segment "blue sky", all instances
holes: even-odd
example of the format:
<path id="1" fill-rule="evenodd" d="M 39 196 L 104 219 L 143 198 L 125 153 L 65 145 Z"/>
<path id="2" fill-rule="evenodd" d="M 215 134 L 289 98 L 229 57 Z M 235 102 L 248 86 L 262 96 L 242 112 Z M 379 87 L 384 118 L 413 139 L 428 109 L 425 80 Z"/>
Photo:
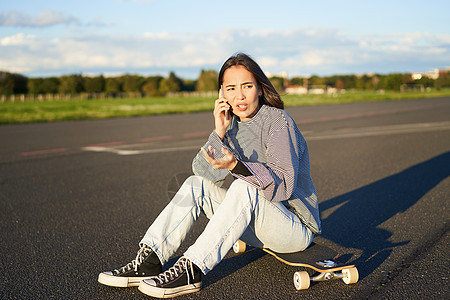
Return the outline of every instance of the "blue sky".
<path id="1" fill-rule="evenodd" d="M 57 76 L 65 74 L 114 75 L 125 73 L 141 74 L 145 76 L 159 74 L 165 76 L 171 71 L 184 78 L 196 78 L 202 69 L 219 69 L 224 60 L 235 52 L 243 51 L 255 58 L 267 73 L 278 74 L 283 72 L 289 76 L 377 73 L 425 71 L 450 66 L 450 0 L 415 1 L 393 0 L 366 1 L 362 0 L 270 1 L 239 0 L 235 1 L 128 0 L 28 1 L 16 0 L 3 2 L 0 8 L 0 70 L 21 73 L 31 77 L 42 76 Z"/>

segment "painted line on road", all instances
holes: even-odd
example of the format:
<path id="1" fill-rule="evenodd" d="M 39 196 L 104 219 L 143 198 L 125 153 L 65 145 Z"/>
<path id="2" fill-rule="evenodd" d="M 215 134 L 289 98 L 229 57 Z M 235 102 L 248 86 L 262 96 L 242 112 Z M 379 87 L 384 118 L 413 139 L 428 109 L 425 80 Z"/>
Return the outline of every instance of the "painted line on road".
<path id="1" fill-rule="evenodd" d="M 168 140 L 174 138 L 171 136 L 160 136 L 158 137 L 142 138 L 141 137 L 140 142 L 159 141 L 166 140 Z"/>
<path id="2" fill-rule="evenodd" d="M 50 149 L 42 150 L 27 152 L 22 152 L 21 155 L 24 156 L 39 155 L 53 153 L 64 152 L 70 150 L 67 148 L 58 148 L 54 149 Z"/>
<path id="3" fill-rule="evenodd" d="M 435 122 L 433 123 L 418 123 L 370 127 L 352 128 L 347 128 L 334 130 L 330 130 L 322 132 L 308 131 L 303 133 L 307 141 L 324 140 L 347 138 L 353 138 L 397 134 L 414 133 L 432 131 L 450 130 L 450 122 Z M 124 156 L 129 155 L 149 154 L 170 152 L 198 150 L 200 146 L 188 146 L 147 149 L 135 149 L 138 148 L 142 148 L 143 144 L 127 144 L 115 147 L 97 146 L 93 146 L 83 147 L 82 150 L 96 152 L 106 152 Z M 150 142 L 147 146 L 151 146 Z"/>
<path id="4" fill-rule="evenodd" d="M 126 150 L 113 148 L 103 147 L 84 147 L 81 149 L 85 151 L 100 152 L 107 152 L 116 154 L 124 156 L 128 155 L 132 155 L 147 154 L 154 153 L 173 152 L 184 151 L 200 149 L 198 146 L 187 146 L 185 147 L 179 147 L 161 148 L 157 149 L 135 150 Z"/>
<path id="5" fill-rule="evenodd" d="M 342 130 L 337 130 L 320 133 L 309 132 L 310 136 L 305 136 L 305 140 L 323 140 L 334 139 L 347 138 L 364 137 L 382 135 L 402 134 L 409 133 L 414 133 L 432 131 L 450 130 L 450 122 L 434 122 L 432 123 L 418 123 L 408 124 L 394 125 L 371 127 L 353 128 L 349 128 Z"/>
<path id="6" fill-rule="evenodd" d="M 100 146 L 98 147 L 105 146 L 113 146 L 125 144 L 123 143 L 125 142 L 121 142 L 117 141 L 119 142 L 114 142 L 102 143 L 89 145 L 88 147 L 95 147 Z"/>
<path id="7" fill-rule="evenodd" d="M 196 132 L 186 133 L 182 135 L 185 137 L 194 137 L 209 136 L 211 132 L 212 131 L 202 131 L 200 132 Z"/>
<path id="8" fill-rule="evenodd" d="M 449 105 L 446 103 L 444 104 L 440 104 L 423 106 L 399 109 L 373 111 L 363 112 L 352 114 L 346 114 L 327 117 L 322 117 L 315 119 L 304 119 L 299 121 L 298 124 L 303 124 L 321 122 L 340 120 L 367 117 L 372 116 L 392 114 L 404 112 L 414 111 L 426 109 L 430 109 Z"/>

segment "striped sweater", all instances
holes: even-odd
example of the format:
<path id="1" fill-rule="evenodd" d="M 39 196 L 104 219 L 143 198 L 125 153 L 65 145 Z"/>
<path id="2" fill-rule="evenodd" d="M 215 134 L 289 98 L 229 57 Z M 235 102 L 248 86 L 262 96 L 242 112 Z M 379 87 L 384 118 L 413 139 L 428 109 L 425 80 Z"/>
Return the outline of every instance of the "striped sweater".
<path id="1" fill-rule="evenodd" d="M 224 147 L 233 153 L 237 160 L 245 166 L 249 172 L 238 172 L 234 170 L 214 169 L 205 159 L 200 151 L 194 159 L 192 165 L 194 174 L 204 177 L 220 185 L 222 184 L 228 174 L 241 179 L 258 189 L 262 191 L 267 201 L 282 202 L 288 209 L 292 210 L 311 231 L 316 234 L 321 232 L 321 227 L 318 204 L 315 188 L 310 173 L 309 153 L 306 142 L 295 123 L 288 113 L 283 110 L 263 105 L 255 116 L 246 122 L 241 122 L 234 116 L 222 141 L 214 131 L 210 135 L 204 147 L 206 150 L 210 146 L 216 150 L 216 158 L 224 157 L 220 149 Z"/>

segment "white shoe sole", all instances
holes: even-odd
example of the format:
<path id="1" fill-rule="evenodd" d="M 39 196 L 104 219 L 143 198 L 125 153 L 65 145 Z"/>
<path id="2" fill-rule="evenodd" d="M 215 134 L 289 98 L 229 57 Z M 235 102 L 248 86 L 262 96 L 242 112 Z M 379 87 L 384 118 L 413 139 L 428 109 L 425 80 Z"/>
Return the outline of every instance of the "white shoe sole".
<path id="1" fill-rule="evenodd" d="M 196 292 L 201 289 L 201 282 L 180 287 L 174 288 L 161 288 L 153 286 L 148 284 L 144 281 L 142 281 L 139 286 L 138 290 L 147 295 L 158 298 L 170 298 L 182 295 Z"/>
<path id="2" fill-rule="evenodd" d="M 105 285 L 109 286 L 118 287 L 128 287 L 139 286 L 141 282 L 143 280 L 151 278 L 151 276 L 149 277 L 125 277 L 115 276 L 110 272 L 104 272 L 99 274 L 98 278 L 98 282 Z"/>

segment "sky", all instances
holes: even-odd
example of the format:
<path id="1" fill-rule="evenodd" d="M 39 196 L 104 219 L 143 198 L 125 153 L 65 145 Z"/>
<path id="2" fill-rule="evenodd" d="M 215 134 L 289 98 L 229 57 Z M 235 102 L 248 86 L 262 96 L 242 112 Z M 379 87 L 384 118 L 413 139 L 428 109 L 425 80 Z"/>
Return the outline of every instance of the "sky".
<path id="1" fill-rule="evenodd" d="M 202 0 L 197 1 L 165 0 L 88 0 L 67 1 L 55 0 L 2 0 L 0 7 L 0 70 L 36 77 L 58 76 L 72 74 L 116 76 L 121 74 L 158 75 L 166 76 L 171 71 L 184 79 L 196 79 L 202 70 L 219 70 L 224 61 L 236 52 L 244 52 L 253 57 L 268 74 L 275 75 L 285 74 L 289 77 L 314 75 L 325 76 L 343 74 L 426 72 L 437 68 L 442 69 L 450 66 L 450 0 L 379 0 L 375 1 L 357 0 L 301 0 L 297 1 L 277 0 L 232 0 L 224 1 Z"/>

